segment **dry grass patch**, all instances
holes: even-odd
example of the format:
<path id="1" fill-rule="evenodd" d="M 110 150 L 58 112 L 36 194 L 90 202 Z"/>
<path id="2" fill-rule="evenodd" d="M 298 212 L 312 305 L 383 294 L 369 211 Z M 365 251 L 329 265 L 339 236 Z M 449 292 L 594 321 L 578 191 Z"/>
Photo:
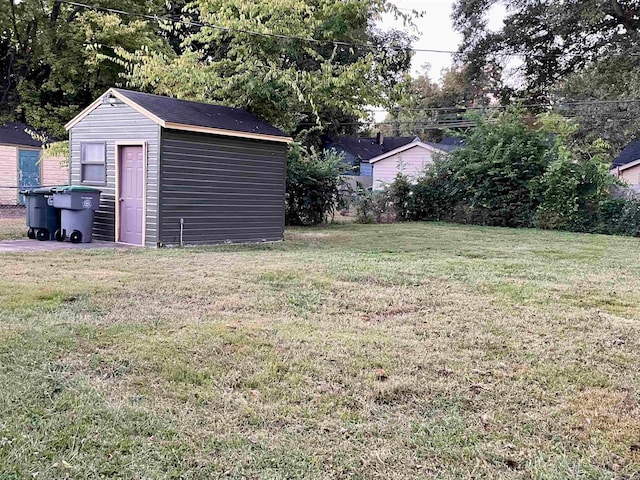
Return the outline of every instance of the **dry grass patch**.
<path id="1" fill-rule="evenodd" d="M 27 229 L 25 221 L 24 213 L 17 214 L 13 211 L 5 212 L 4 213 L 0 207 L 0 240 L 11 240 L 15 239 L 26 238 Z"/>
<path id="2" fill-rule="evenodd" d="M 0 282 L 0 340 L 0 440 L 0 477 L 84 478 L 118 476 L 124 478 L 629 478 L 640 475 L 638 459 L 640 340 L 636 306 L 640 300 L 640 261 L 620 260 L 619 250 L 639 247 L 636 239 L 428 224 L 377 226 L 343 225 L 322 229 L 291 229 L 284 244 L 180 250 L 125 250 L 3 255 Z"/>

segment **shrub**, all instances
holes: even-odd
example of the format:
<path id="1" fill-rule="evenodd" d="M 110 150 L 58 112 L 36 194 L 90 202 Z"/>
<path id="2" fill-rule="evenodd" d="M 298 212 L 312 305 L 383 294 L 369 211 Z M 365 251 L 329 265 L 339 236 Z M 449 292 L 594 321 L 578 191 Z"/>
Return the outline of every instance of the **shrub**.
<path id="1" fill-rule="evenodd" d="M 609 160 L 607 153 L 608 145 L 601 140 L 587 145 L 574 145 L 572 149 L 567 148 L 558 139 L 557 150 L 557 159 L 549 165 L 539 184 L 537 192 L 541 199 L 541 203 L 536 213 L 534 223 L 538 228 L 557 229 L 588 232 L 600 231 L 601 227 L 602 207 L 611 198 L 610 189 L 617 181 L 608 171 Z"/>
<path id="2" fill-rule="evenodd" d="M 611 190 L 619 182 L 609 172 L 608 145 L 600 140 L 590 143 L 573 141 L 578 126 L 556 116 L 539 116 L 534 122 L 511 110 L 492 121 L 476 118 L 479 127 L 464 137 L 464 146 L 444 158 L 438 158 L 422 177 L 412 183 L 401 174 L 382 192 L 376 194 L 385 201 L 375 200 L 375 195 L 362 204 L 360 220 L 370 222 L 384 218 L 397 220 L 430 220 L 500 226 L 521 227 L 536 226 L 540 228 L 629 235 L 640 235 L 640 199 L 612 198 Z"/>
<path id="3" fill-rule="evenodd" d="M 446 157 L 436 157 L 433 165 L 426 171 L 424 175 L 418 178 L 413 186 L 413 193 L 410 199 L 410 212 L 412 220 L 456 221 L 454 213 L 455 204 L 458 200 L 458 195 L 452 190 L 455 188 L 452 179 L 451 165 Z"/>
<path id="4" fill-rule="evenodd" d="M 364 224 L 373 223 L 392 223 L 398 220 L 392 202 L 386 189 L 382 191 L 370 191 L 365 189 L 360 191 L 356 205 L 356 222 Z"/>
<path id="5" fill-rule="evenodd" d="M 493 119 L 474 117 L 477 127 L 468 134 L 463 136 L 464 146 L 452 152 L 449 159 L 449 169 L 451 173 L 447 193 L 450 207 L 462 203 L 469 223 L 517 227 L 532 225 L 534 213 L 538 206 L 539 200 L 532 192 L 552 159 L 554 152 L 547 132 L 540 129 L 531 129 L 524 116 L 515 111 L 509 111 Z"/>
<path id="6" fill-rule="evenodd" d="M 404 221 L 409 220 L 413 217 L 412 213 L 413 207 L 412 194 L 413 196 L 413 185 L 405 175 L 399 173 L 391 184 L 385 190 L 388 207 L 387 209 L 393 220 L 398 221 Z"/>
<path id="7" fill-rule="evenodd" d="M 635 236 L 640 236 L 640 200 L 633 198 L 629 199 L 609 198 L 602 201 L 599 206 L 600 220 L 595 232 L 600 233 Z"/>
<path id="8" fill-rule="evenodd" d="M 316 225 L 324 223 L 334 212 L 340 197 L 339 190 L 341 183 L 340 175 L 343 157 L 332 150 L 318 152 L 312 149 L 308 149 L 297 143 L 293 143 L 289 151 L 287 165 L 286 200 L 286 221 L 288 225 Z"/>

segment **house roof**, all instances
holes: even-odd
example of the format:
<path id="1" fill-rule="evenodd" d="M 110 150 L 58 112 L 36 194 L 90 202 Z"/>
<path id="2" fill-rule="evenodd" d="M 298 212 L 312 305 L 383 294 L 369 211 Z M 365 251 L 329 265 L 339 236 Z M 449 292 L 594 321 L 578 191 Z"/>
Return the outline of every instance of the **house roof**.
<path id="1" fill-rule="evenodd" d="M 419 137 L 384 137 L 382 145 L 380 145 L 375 137 L 359 137 L 339 136 L 327 139 L 326 144 L 331 144 L 339 147 L 350 153 L 365 162 L 371 159 L 408 144 L 419 140 Z"/>
<path id="2" fill-rule="evenodd" d="M 0 144 L 20 145 L 25 146 L 41 147 L 41 142 L 35 139 L 25 131 L 32 128 L 26 124 L 18 122 L 6 122 L 0 126 Z"/>
<path id="3" fill-rule="evenodd" d="M 462 139 L 457 137 L 444 137 L 442 141 L 436 144 L 432 144 L 442 151 L 450 152 L 462 146 L 464 143 Z"/>
<path id="4" fill-rule="evenodd" d="M 375 163 L 379 161 L 383 160 L 397 154 L 415 148 L 421 148 L 427 150 L 431 152 L 444 152 L 448 151 L 441 148 L 437 144 L 426 142 L 417 141 L 405 145 L 376 157 L 369 160 L 369 163 Z"/>
<path id="5" fill-rule="evenodd" d="M 289 143 L 293 140 L 280 130 L 250 113 L 245 110 L 199 102 L 183 100 L 170 97 L 150 94 L 115 88 L 111 88 L 65 126 L 67 130 L 71 128 L 102 103 L 105 98 L 113 97 L 125 103 L 158 124 L 165 128 L 239 137 L 285 142 Z"/>
<path id="6" fill-rule="evenodd" d="M 620 167 L 622 166 L 640 159 L 640 139 L 631 142 L 622 150 L 620 154 L 613 162 L 613 167 Z"/>

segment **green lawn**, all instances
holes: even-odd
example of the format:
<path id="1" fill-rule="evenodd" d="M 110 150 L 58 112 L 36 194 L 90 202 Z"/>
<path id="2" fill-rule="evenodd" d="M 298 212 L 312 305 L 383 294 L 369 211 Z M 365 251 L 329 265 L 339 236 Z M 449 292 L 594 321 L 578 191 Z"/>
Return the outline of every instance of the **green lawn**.
<path id="1" fill-rule="evenodd" d="M 200 249 L 59 251 L 37 254 L 3 254 L 0 260 L 0 479 L 166 478 L 288 478 L 451 478 L 639 478 L 640 466 L 640 239 L 418 223 L 399 225 L 342 225 L 321 229 L 292 229 L 284 244 Z"/>

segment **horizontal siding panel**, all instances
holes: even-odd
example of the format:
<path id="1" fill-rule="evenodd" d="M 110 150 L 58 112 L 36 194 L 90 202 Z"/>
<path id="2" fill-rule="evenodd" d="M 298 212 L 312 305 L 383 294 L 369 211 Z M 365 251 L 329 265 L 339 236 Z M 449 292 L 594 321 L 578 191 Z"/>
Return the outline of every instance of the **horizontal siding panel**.
<path id="1" fill-rule="evenodd" d="M 167 192 L 171 187 L 175 187 L 179 191 L 186 192 L 185 187 L 205 193 L 214 194 L 219 187 L 230 188 L 234 191 L 248 195 L 252 194 L 254 189 L 262 189 L 265 193 L 271 191 L 271 187 L 278 187 L 282 182 L 275 182 L 261 181 L 260 179 L 248 178 L 244 181 L 242 177 L 234 176 L 232 181 L 212 174 L 208 176 L 204 173 L 196 180 L 172 178 L 165 181 L 163 176 L 163 191 Z M 188 187 L 182 182 L 188 183 Z"/>
<path id="2" fill-rule="evenodd" d="M 207 135 L 207 151 L 215 152 L 219 150 L 229 153 L 233 159 L 233 154 L 248 155 L 255 157 L 269 154 L 277 159 L 281 154 L 282 148 L 282 144 L 261 141 L 230 137 Z M 167 151 L 171 152 L 178 149 L 184 149 L 193 154 L 197 154 L 202 145 L 202 137 L 198 138 L 201 134 L 170 130 L 164 130 L 168 133 L 164 137 L 171 136 L 171 143 L 166 145 Z"/>
<path id="3" fill-rule="evenodd" d="M 204 229 L 213 229 L 220 225 L 229 226 L 234 226 L 252 228 L 263 228 L 272 225 L 275 221 L 279 220 L 279 216 L 258 215 L 254 216 L 218 215 L 207 215 L 205 214 L 199 215 L 195 214 L 178 217 L 173 217 L 169 216 L 164 218 L 165 223 L 170 227 L 173 223 L 174 228 L 179 228 L 181 217 L 186 224 Z"/>
<path id="4" fill-rule="evenodd" d="M 273 199 L 257 200 L 259 199 L 242 197 L 238 199 L 222 198 L 218 199 L 211 199 L 211 201 L 207 202 L 207 206 L 212 207 L 219 207 L 226 210 L 234 208 L 245 210 L 249 207 L 255 211 L 259 211 L 260 209 L 264 209 L 267 211 L 273 211 L 273 208 L 279 207 L 281 202 L 278 198 Z M 197 200 L 184 198 L 186 199 L 176 199 L 171 203 L 176 207 L 180 207 L 187 211 L 190 209 L 200 212 L 201 210 L 201 205 Z"/>
<path id="5" fill-rule="evenodd" d="M 252 232 L 257 234 L 263 232 L 280 232 L 280 229 L 276 227 L 265 225 L 250 225 L 252 226 L 243 225 L 221 224 L 214 226 L 210 224 L 208 225 L 196 224 L 194 223 L 190 224 L 186 223 L 184 229 L 185 239 L 192 237 L 205 237 L 212 233 L 219 234 L 232 235 L 235 233 L 243 233 Z M 166 231 L 167 233 L 172 232 L 177 235 L 180 231 L 179 225 L 178 228 L 172 228 Z"/>
<path id="6" fill-rule="evenodd" d="M 185 149 L 172 149 L 166 148 L 165 153 L 170 155 L 174 155 L 189 159 L 191 164 L 204 166 L 214 164 L 231 168 L 240 164 L 248 166 L 260 167 L 264 165 L 279 165 L 280 163 L 277 157 L 271 154 L 265 155 L 261 152 L 253 154 L 247 154 L 241 155 L 228 152 L 211 152 L 211 155 L 190 153 Z"/>
<path id="7" fill-rule="evenodd" d="M 200 177 L 204 171 L 215 175 L 219 175 L 231 178 L 241 174 L 243 178 L 248 177 L 254 177 L 260 179 L 273 177 L 275 180 L 280 178 L 279 172 L 274 171 L 270 171 L 262 165 L 253 167 L 235 164 L 228 168 L 223 165 L 219 165 L 207 163 L 200 163 L 196 164 L 190 162 L 189 166 L 179 167 L 167 167 L 164 172 L 166 177 L 173 175 L 179 178 L 186 178 L 196 179 Z"/>
<path id="8" fill-rule="evenodd" d="M 286 146 L 263 141 L 163 130 L 162 137 L 160 209 L 159 213 L 161 241 L 168 245 L 180 243 L 180 219 L 184 220 L 183 240 L 185 244 L 210 244 L 234 242 L 255 242 L 281 240 L 283 236 L 284 222 L 284 202 L 286 155 Z"/>
<path id="9" fill-rule="evenodd" d="M 195 190 L 193 186 L 180 185 L 174 184 L 165 184 L 164 193 L 170 190 L 175 200 L 181 198 L 197 198 L 208 197 L 213 199 L 221 196 L 228 197 L 234 196 L 237 198 L 242 197 L 246 198 L 250 194 L 252 198 L 275 198 L 282 199 L 283 195 L 276 192 L 267 186 L 263 188 L 253 188 L 248 191 L 245 187 L 239 187 L 218 186 L 214 189 L 207 188 L 199 190 Z"/>
<path id="10" fill-rule="evenodd" d="M 99 106 L 71 129 L 70 136 L 70 176 L 72 184 L 80 184 L 80 160 L 81 142 L 106 142 L 106 185 L 96 187 L 102 190 L 101 206 L 96 215 L 94 233 L 98 239 L 114 241 L 115 235 L 115 169 L 116 142 L 143 141 L 147 143 L 147 160 L 146 245 L 155 246 L 158 241 L 157 225 L 159 164 L 159 126 L 138 112 L 123 104 Z"/>
<path id="11" fill-rule="evenodd" d="M 191 231 L 186 229 L 183 233 L 183 240 L 185 245 L 202 244 L 236 243 L 254 241 L 258 242 L 265 241 L 276 241 L 282 239 L 282 234 L 279 229 L 267 230 L 263 228 L 251 230 L 239 230 L 235 229 L 219 230 L 215 231 L 203 230 Z M 169 240 L 165 243 L 168 245 L 177 245 L 180 241 L 180 235 L 179 230 L 163 233 Z"/>

